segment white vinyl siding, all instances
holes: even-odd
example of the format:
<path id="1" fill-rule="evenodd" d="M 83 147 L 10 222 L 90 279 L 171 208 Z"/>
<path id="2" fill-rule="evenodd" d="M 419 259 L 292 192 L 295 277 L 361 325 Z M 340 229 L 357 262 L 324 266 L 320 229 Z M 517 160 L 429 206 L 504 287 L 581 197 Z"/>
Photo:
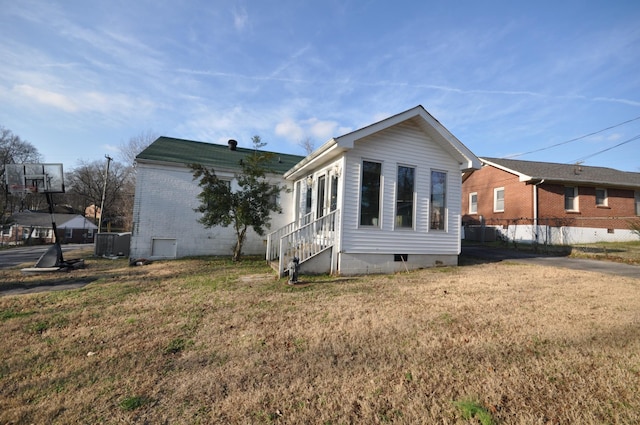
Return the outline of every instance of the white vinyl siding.
<path id="1" fill-rule="evenodd" d="M 355 142 L 354 148 L 346 153 L 343 176 L 344 180 L 344 197 L 342 217 L 342 234 L 340 250 L 349 253 L 450 254 L 457 254 L 459 250 L 460 213 L 461 209 L 461 174 L 458 162 L 433 141 L 418 127 L 410 122 L 406 122 L 370 136 L 363 140 Z M 380 197 L 381 215 L 379 227 L 359 226 L 359 210 L 361 165 L 363 160 L 373 160 L 377 158 L 384 159 L 382 166 L 381 193 Z M 395 231 L 396 203 L 395 193 L 398 165 L 415 164 L 415 210 L 413 228 L 405 229 L 401 232 Z M 429 231 L 430 178 L 432 169 L 446 172 L 447 180 L 446 231 Z"/>

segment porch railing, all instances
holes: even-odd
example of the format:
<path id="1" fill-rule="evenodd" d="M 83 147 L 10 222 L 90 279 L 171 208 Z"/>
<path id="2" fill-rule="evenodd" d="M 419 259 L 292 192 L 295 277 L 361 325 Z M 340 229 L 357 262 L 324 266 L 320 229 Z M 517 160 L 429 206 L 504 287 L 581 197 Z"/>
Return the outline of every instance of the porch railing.
<path id="1" fill-rule="evenodd" d="M 266 260 L 270 262 L 278 259 L 279 253 L 280 238 L 283 236 L 292 232 L 296 229 L 308 224 L 313 220 L 313 213 L 309 213 L 295 221 L 290 223 L 267 235 Z"/>
<path id="2" fill-rule="evenodd" d="M 273 233 L 279 235 L 278 240 L 277 258 L 267 258 L 271 261 L 278 259 L 278 268 L 279 276 L 283 276 L 285 271 L 293 257 L 297 257 L 301 263 L 329 248 L 335 244 L 336 237 L 337 219 L 339 216 L 338 210 L 335 210 L 322 217 L 300 227 L 283 234 Z M 268 236 L 268 247 L 272 243 Z"/>

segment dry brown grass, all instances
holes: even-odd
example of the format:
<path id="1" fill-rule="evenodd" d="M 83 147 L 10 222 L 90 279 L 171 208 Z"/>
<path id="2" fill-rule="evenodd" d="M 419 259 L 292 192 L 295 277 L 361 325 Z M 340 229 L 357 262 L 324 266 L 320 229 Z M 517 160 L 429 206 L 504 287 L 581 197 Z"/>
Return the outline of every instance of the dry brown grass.
<path id="1" fill-rule="evenodd" d="M 640 265 L 640 241 L 635 241 L 631 242 L 617 242 L 585 244 L 578 244 L 571 247 L 571 256 L 578 258 L 589 258 L 608 261 L 612 261 L 636 265 Z"/>
<path id="2" fill-rule="evenodd" d="M 87 268 L 65 275 L 68 280 L 98 275 L 98 280 L 79 290 L 0 297 L 1 352 L 0 369 L 0 423 L 273 423 L 277 424 L 416 423 L 467 424 L 456 402 L 470 401 L 484 408 L 497 424 L 563 424 L 640 423 L 640 280 L 511 263 L 477 264 L 387 276 L 374 276 L 346 279 L 319 277 L 294 287 L 273 279 L 262 261 L 245 261 L 240 267 L 220 259 L 200 258 L 156 263 L 143 267 L 128 267 L 124 261 L 88 260 Z M 0 282 L 45 281 L 44 277 L 24 277 L 14 270 L 0 272 Z"/>

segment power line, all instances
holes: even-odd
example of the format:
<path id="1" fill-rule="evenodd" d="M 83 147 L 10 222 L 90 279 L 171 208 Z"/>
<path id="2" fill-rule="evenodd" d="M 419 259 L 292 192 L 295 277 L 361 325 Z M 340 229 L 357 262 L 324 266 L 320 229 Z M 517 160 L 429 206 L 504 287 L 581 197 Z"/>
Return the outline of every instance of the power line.
<path id="1" fill-rule="evenodd" d="M 570 163 L 576 163 L 581 162 L 587 159 L 600 154 L 618 147 L 636 140 L 640 139 L 640 135 L 637 135 L 627 140 L 610 147 L 594 153 L 583 157 L 577 160 Z"/>
<path id="2" fill-rule="evenodd" d="M 640 116 L 637 117 L 618 124 L 593 132 L 576 138 L 555 144 L 545 147 L 523 153 L 506 156 L 503 158 L 514 158 L 546 150 L 566 144 L 586 138 L 603 132 L 612 129 L 629 123 L 640 119 Z"/>

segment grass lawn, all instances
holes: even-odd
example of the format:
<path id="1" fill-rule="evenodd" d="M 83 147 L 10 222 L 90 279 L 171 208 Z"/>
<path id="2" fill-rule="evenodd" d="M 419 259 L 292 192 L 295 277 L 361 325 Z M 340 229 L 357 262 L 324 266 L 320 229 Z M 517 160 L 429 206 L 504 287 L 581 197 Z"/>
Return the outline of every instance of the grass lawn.
<path id="1" fill-rule="evenodd" d="M 626 263 L 636 265 L 640 265 L 640 241 L 632 242 L 617 242 L 586 244 L 579 244 L 572 246 L 571 253 L 571 257 L 582 258 L 589 258 Z"/>
<path id="2" fill-rule="evenodd" d="M 92 282 L 78 290 L 0 296 L 0 423 L 100 423 L 275 424 L 422 423 L 567 424 L 640 423 L 640 280 L 507 262 L 429 269 L 403 274 L 349 278 L 315 277 L 293 287 L 276 278 L 262 260 L 246 260 L 239 264 L 216 258 L 190 258 L 130 268 L 125 260 L 86 259 L 87 268 L 53 276 L 22 276 L 18 270 L 0 270 L 0 287 L 42 284 L 51 279 L 61 283 Z"/>

